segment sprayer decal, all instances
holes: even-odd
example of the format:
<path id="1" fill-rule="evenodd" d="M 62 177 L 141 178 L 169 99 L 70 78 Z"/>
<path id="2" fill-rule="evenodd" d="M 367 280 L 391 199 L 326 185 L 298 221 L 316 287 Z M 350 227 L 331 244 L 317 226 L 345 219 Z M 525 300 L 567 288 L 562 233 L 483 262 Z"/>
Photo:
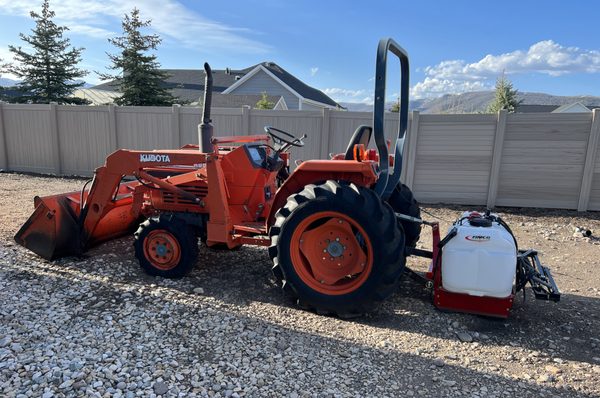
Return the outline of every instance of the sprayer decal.
<path id="1" fill-rule="evenodd" d="M 170 158 L 169 155 L 157 154 L 140 154 L 140 162 L 170 162 Z"/>
<path id="2" fill-rule="evenodd" d="M 490 240 L 491 238 L 490 236 L 480 235 L 470 235 L 465 237 L 466 240 L 477 242 L 485 242 Z"/>

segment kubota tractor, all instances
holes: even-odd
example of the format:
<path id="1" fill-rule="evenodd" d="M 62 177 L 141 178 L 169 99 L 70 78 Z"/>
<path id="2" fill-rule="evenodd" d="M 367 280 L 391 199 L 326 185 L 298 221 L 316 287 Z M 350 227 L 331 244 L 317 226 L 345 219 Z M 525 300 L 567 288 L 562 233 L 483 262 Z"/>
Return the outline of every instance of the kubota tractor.
<path id="1" fill-rule="evenodd" d="M 441 273 L 437 245 L 432 252 L 415 249 L 423 223 L 432 226 L 440 242 L 438 224 L 421 221 L 419 208 L 410 190 L 400 182 L 403 144 L 408 120 L 409 66 L 407 53 L 392 39 L 380 40 L 377 51 L 373 121 L 372 127 L 360 126 L 353 134 L 345 152 L 328 160 L 306 160 L 290 173 L 288 150 L 303 146 L 306 136 L 297 136 L 273 127 L 265 126 L 265 135 L 213 138 L 210 116 L 212 81 L 211 68 L 205 63 L 206 78 L 204 106 L 198 145 L 188 145 L 176 150 L 118 150 L 107 157 L 105 165 L 96 169 L 90 189 L 34 199 L 35 211 L 15 236 L 16 241 L 46 259 L 81 254 L 93 245 L 135 231 L 135 252 L 141 266 L 149 274 L 165 277 L 182 277 L 197 264 L 199 240 L 209 246 L 224 246 L 231 249 L 245 244 L 268 246 L 274 274 L 284 289 L 303 307 L 346 317 L 364 313 L 394 292 L 405 269 L 406 255 L 410 253 L 433 258 L 429 282 Z M 389 154 L 383 131 L 387 58 L 390 52 L 399 58 L 401 73 L 399 127 L 393 155 Z M 447 304 L 446 308 L 505 316 L 508 310 L 489 311 Z M 492 304 L 506 309 L 512 302 L 509 298 L 492 299 Z M 367 149 L 372 137 L 377 149 Z M 442 289 L 441 282 L 433 287 Z"/>

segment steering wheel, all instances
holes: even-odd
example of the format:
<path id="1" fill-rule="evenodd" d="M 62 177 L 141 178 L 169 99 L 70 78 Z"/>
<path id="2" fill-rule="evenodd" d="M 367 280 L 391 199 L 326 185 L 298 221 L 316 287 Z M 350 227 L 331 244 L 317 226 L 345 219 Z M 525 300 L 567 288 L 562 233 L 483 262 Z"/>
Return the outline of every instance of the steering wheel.
<path id="1" fill-rule="evenodd" d="M 285 144 L 297 147 L 302 147 L 306 144 L 302 140 L 308 136 L 304 135 L 301 137 L 296 137 L 291 134 L 284 131 L 280 129 L 275 128 L 271 126 L 265 126 L 264 130 L 273 140 L 276 143 L 283 146 Z M 288 136 L 290 138 L 284 138 Z"/>

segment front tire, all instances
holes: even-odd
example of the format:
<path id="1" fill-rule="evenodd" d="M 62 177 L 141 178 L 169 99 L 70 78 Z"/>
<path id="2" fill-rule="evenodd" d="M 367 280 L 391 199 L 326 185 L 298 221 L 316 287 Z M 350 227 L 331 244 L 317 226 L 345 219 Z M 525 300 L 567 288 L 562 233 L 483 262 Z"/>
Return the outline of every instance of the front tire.
<path id="1" fill-rule="evenodd" d="M 197 263 L 198 255 L 198 239 L 193 230 L 189 228 L 186 222 L 171 214 L 162 214 L 156 217 L 152 217 L 141 224 L 135 234 L 134 248 L 136 256 L 142 269 L 150 275 L 168 278 L 179 278 L 189 273 Z"/>
<path id="2" fill-rule="evenodd" d="M 350 317 L 361 315 L 372 310 L 375 305 L 389 296 L 396 290 L 399 279 L 405 267 L 404 234 L 394 215 L 392 208 L 381 200 L 372 190 L 352 184 L 341 184 L 332 180 L 320 185 L 309 185 L 301 192 L 290 196 L 286 205 L 277 212 L 274 224 L 270 230 L 272 244 L 269 253 L 273 261 L 273 273 L 282 284 L 283 289 L 293 297 L 301 307 L 313 309 L 319 313 Z"/>

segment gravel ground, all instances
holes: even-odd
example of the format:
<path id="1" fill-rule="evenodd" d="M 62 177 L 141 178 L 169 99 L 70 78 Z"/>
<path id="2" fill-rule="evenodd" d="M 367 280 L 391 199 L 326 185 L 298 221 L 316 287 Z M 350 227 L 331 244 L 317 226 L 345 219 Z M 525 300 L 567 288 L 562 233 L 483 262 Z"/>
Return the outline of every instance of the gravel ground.
<path id="1" fill-rule="evenodd" d="M 600 240 L 572 236 L 574 226 L 586 226 L 600 235 L 600 214 L 526 209 L 498 209 L 513 228 L 522 247 L 531 246 L 541 250 L 543 262 L 551 267 L 564 296 L 558 304 L 518 298 L 510 318 L 505 320 L 436 311 L 422 285 L 406 277 L 398 293 L 368 317 L 348 322 L 298 310 L 283 297 L 270 274 L 270 261 L 264 248 L 246 247 L 236 251 L 214 251 L 201 247 L 201 259 L 190 277 L 175 281 L 145 276 L 134 259 L 131 237 L 113 241 L 91 250 L 84 259 L 68 258 L 50 264 L 13 243 L 12 236 L 32 211 L 32 196 L 79 189 L 83 181 L 0 173 L 0 397 L 46 396 L 149 397 L 159 396 L 372 397 L 422 396 L 483 397 L 549 397 L 600 396 L 600 255 Z M 424 209 L 442 219 L 444 229 L 465 207 L 428 207 Z M 410 260 L 410 265 L 419 269 L 424 263 Z M 430 238 L 424 233 L 423 248 Z"/>

